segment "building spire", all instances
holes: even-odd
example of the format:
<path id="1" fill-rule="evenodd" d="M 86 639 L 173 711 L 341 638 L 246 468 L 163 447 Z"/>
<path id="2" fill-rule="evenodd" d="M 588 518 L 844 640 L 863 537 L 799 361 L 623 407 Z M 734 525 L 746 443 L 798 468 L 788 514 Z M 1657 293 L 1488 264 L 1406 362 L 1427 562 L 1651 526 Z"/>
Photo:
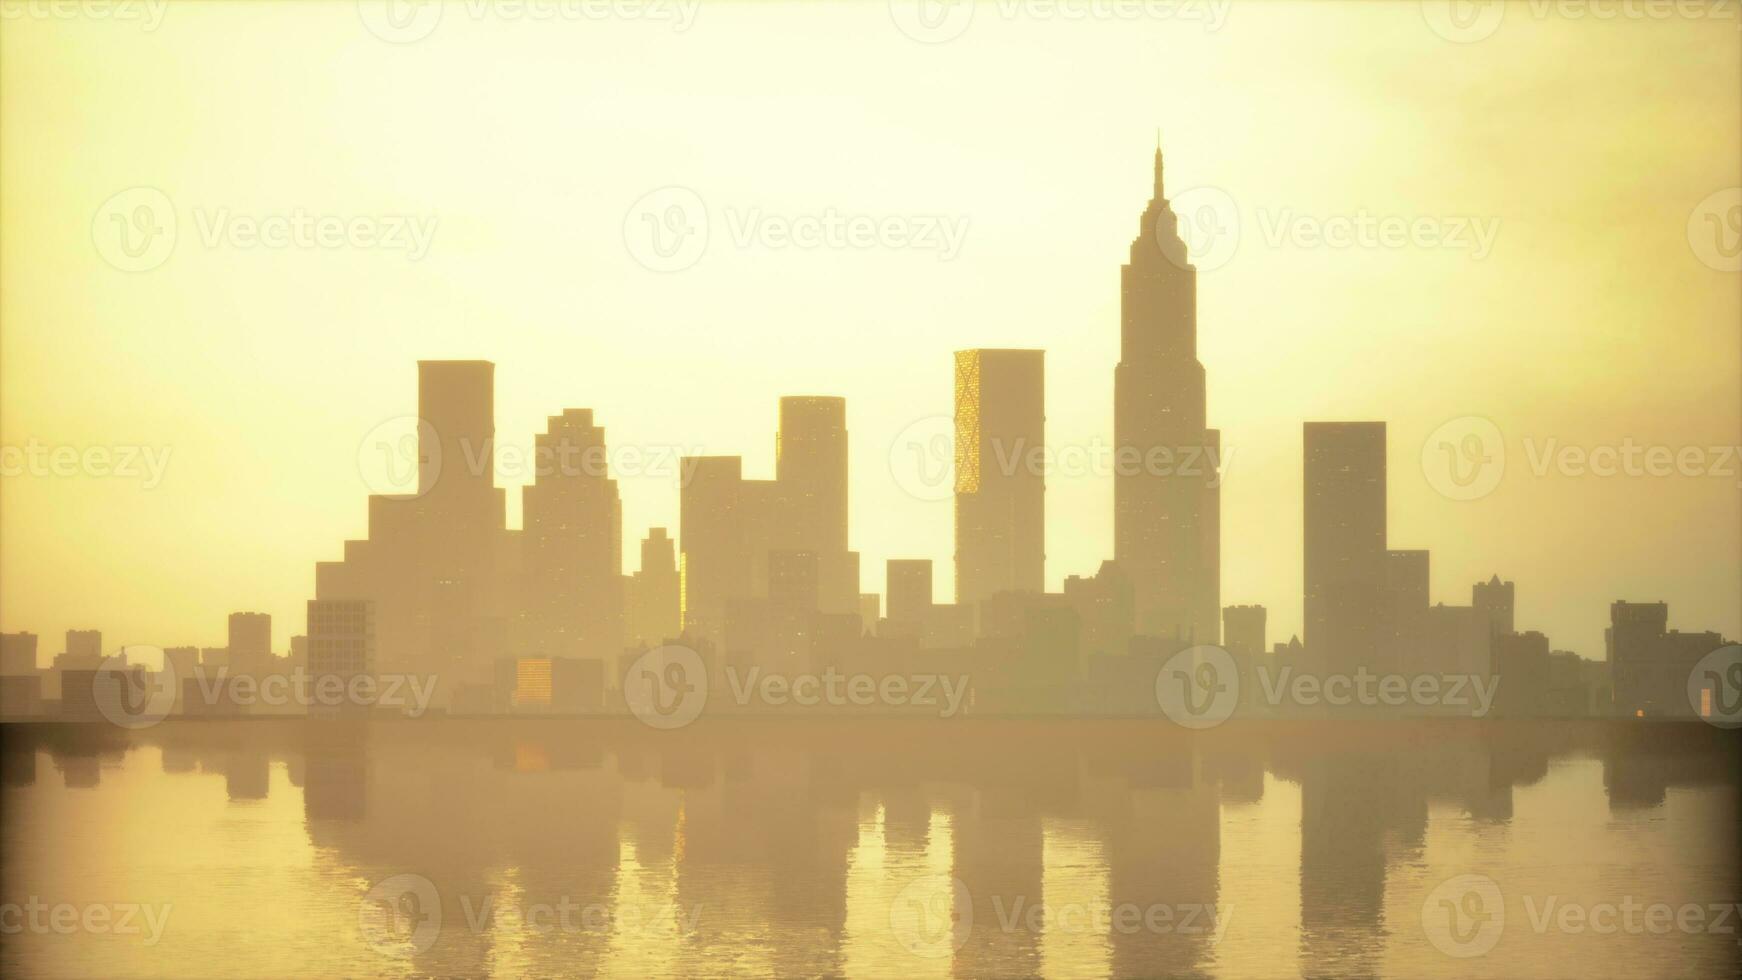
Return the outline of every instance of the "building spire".
<path id="1" fill-rule="evenodd" d="M 1156 145 L 1154 163 L 1154 200 L 1164 200 L 1163 185 L 1163 165 L 1159 126 L 1156 131 Z"/>

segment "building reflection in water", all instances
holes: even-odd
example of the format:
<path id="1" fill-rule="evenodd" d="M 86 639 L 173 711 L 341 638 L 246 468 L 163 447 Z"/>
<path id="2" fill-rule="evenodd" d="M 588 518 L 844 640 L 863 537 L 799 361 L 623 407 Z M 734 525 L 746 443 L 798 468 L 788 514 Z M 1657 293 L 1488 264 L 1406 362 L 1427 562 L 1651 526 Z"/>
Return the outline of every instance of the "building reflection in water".
<path id="1" fill-rule="evenodd" d="M 1387 974 L 1392 939 L 1420 924 L 1387 907 L 1427 862 L 1434 813 L 1450 808 L 1473 827 L 1504 830 L 1514 818 L 1514 789 L 1542 783 L 1555 759 L 1598 761 L 1611 815 L 1664 806 L 1671 789 L 1704 788 L 1736 796 L 1736 740 L 1703 728 L 1525 724 L 1289 724 L 1189 732 L 1148 722 L 706 722 L 668 733 L 615 722 L 477 720 L 436 723 L 172 723 L 134 733 L 53 726 L 9 726 L 3 749 L 9 815 L 46 779 L 82 793 L 155 750 L 165 778 L 199 780 L 220 774 L 231 806 L 266 799 L 279 763 L 302 796 L 301 822 L 326 874 L 362 906 L 381 881 L 427 881 L 435 897 L 392 895 L 395 935 L 351 925 L 359 971 L 394 963 L 415 974 L 710 973 L 981 975 L 1212 975 L 1232 961 L 1318 976 Z M 1224 824 L 1262 809 L 1282 784 L 1298 786 L 1298 885 L 1282 872 L 1224 880 L 1244 857 L 1224 843 Z M 892 909 L 924 892 L 917 922 L 937 922 L 935 935 L 907 936 Z M 1698 844 L 1715 869 L 1737 867 L 1732 832 Z M 1733 869 L 1716 895 L 1687 896 L 1697 902 L 1738 897 Z M 1225 888 L 1258 907 L 1241 918 Z M 8 815 L 8 857 L 20 846 Z M 1253 960 L 1252 943 L 1273 958 Z"/>

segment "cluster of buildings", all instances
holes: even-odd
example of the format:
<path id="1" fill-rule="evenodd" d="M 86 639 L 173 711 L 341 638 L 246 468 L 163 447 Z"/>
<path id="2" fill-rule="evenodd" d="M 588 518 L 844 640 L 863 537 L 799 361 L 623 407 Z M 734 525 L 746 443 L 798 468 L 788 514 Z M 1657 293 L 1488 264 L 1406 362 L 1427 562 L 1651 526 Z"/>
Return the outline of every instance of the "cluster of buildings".
<path id="1" fill-rule="evenodd" d="M 1153 191 L 1122 271 L 1121 358 L 1115 369 L 1114 555 L 1092 576 L 1069 576 L 1060 593 L 1045 592 L 1044 352 L 981 348 L 955 352 L 954 475 L 954 597 L 937 602 L 930 560 L 890 559 L 883 593 L 860 593 L 861 561 L 848 540 L 848 436 L 844 398 L 803 395 L 779 399 L 773 478 L 748 476 L 736 455 L 684 459 L 678 536 L 655 526 L 640 540 L 640 571 L 625 576 L 619 487 L 607 470 L 606 434 L 588 409 L 565 409 L 535 438 L 535 481 L 522 488 L 523 527 L 507 528 L 505 490 L 494 485 L 494 365 L 481 361 L 420 361 L 417 491 L 369 497 L 367 537 L 346 542 L 340 560 L 319 563 L 305 632 L 286 659 L 270 653 L 270 623 L 256 613 L 232 616 L 227 650 L 170 650 L 185 678 L 224 665 L 236 674 L 297 670 L 342 681 L 391 675 L 432 678 L 435 709 L 454 713 L 601 712 L 635 656 L 671 643 L 695 650 L 717 684 L 725 671 L 963 674 L 972 681 L 971 709 L 982 713 L 1154 713 L 1156 671 L 1182 649 L 1224 646 L 1240 673 L 1241 711 L 1283 715 L 1302 706 L 1262 697 L 1279 674 L 1497 677 L 1496 711 L 1506 716 L 1693 715 L 1685 687 L 1694 662 L 1726 642 L 1719 635 L 1670 632 L 1664 604 L 1615 604 L 1606 663 L 1555 650 L 1542 633 L 1516 630 L 1514 585 L 1496 578 L 1473 585 L 1468 606 L 1431 602 L 1428 551 L 1392 549 L 1386 529 L 1386 435 L 1384 422 L 1314 422 L 1304 425 L 1304 628 L 1301 636 L 1269 645 L 1263 606 L 1221 604 L 1219 432 L 1207 425 L 1205 370 L 1197 355 L 1196 276 L 1165 193 L 1158 148 Z M 63 711 L 73 671 L 94 669 L 102 644 L 93 634 L 68 633 L 67 652 L 55 660 Z M 24 647 L 34 636 L 7 636 L 8 666 Z"/>

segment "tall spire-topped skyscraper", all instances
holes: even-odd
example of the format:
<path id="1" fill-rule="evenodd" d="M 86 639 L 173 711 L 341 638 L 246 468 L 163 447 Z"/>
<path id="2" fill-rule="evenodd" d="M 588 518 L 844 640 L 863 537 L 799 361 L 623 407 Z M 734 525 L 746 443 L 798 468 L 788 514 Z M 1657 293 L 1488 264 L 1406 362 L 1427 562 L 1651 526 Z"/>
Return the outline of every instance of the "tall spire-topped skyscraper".
<path id="1" fill-rule="evenodd" d="M 1115 372 L 1115 559 L 1133 584 L 1138 634 L 1187 637 L 1199 643 L 1216 643 L 1219 629 L 1219 433 L 1206 428 L 1206 374 L 1197 356 L 1196 273 L 1178 231 L 1179 221 L 1164 194 L 1162 153 L 1157 142 L 1153 193 L 1122 271 L 1122 355 Z"/>

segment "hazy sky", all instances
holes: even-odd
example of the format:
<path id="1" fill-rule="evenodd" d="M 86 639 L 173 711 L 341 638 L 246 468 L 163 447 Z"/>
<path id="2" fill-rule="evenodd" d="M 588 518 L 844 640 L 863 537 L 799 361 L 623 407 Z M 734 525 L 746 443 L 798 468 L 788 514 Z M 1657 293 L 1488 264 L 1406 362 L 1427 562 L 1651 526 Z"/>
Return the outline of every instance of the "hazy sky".
<path id="1" fill-rule="evenodd" d="M 1270 606 L 1273 640 L 1300 629 L 1301 421 L 1383 418 L 1389 427 L 1391 546 L 1432 549 L 1434 600 L 1467 604 L 1470 583 L 1495 572 L 1518 581 L 1518 624 L 1598 658 L 1610 600 L 1669 600 L 1672 625 L 1742 634 L 1742 471 L 1739 424 L 1742 204 L 1742 37 L 1732 3 L 1702 19 L 1656 18 L 1641 6 L 1517 4 L 1466 24 L 1420 3 L 983 4 L 924 19 L 884 3 L 556 5 L 382 9 L 345 3 L 121 4 L 103 18 L 6 0 L 0 25 L 0 410 L 0 628 L 39 632 L 46 661 L 68 627 L 100 627 L 108 644 L 221 644 L 228 611 L 272 612 L 277 648 L 301 630 L 315 565 L 364 533 L 372 431 L 415 410 L 416 359 L 457 357 L 496 362 L 498 439 L 523 448 L 564 407 L 592 407 L 613 449 L 643 448 L 646 474 L 621 474 L 629 569 L 648 525 L 676 525 L 678 492 L 666 451 L 741 453 L 749 476 L 771 476 L 778 395 L 844 394 L 852 442 L 851 533 L 867 590 L 881 591 L 885 557 L 933 557 L 939 598 L 952 595 L 950 502 L 913 487 L 902 447 L 951 411 L 952 350 L 978 346 L 1046 348 L 1048 441 L 1066 457 L 1048 483 L 1048 588 L 1111 555 L 1111 474 L 1082 462 L 1111 441 L 1119 272 L 1148 195 L 1155 128 L 1162 130 L 1170 191 L 1231 236 L 1203 236 L 1199 313 L 1211 413 L 1229 452 L 1223 500 L 1223 600 Z M 1468 416 L 1492 421 L 1506 457 L 1479 499 L 1422 462 L 1480 429 Z M 706 211 L 706 235 L 668 258 L 651 249 L 648 224 L 685 205 Z M 1562 447 L 1638 449 L 1633 474 L 1594 475 L 1544 456 Z M 847 218 L 877 219 L 869 236 L 795 245 L 780 237 Z M 1644 447 L 1680 454 L 1669 476 L 1648 472 Z M 62 475 L 54 448 L 104 449 Z M 500 473 L 518 527 L 520 474 Z"/>

